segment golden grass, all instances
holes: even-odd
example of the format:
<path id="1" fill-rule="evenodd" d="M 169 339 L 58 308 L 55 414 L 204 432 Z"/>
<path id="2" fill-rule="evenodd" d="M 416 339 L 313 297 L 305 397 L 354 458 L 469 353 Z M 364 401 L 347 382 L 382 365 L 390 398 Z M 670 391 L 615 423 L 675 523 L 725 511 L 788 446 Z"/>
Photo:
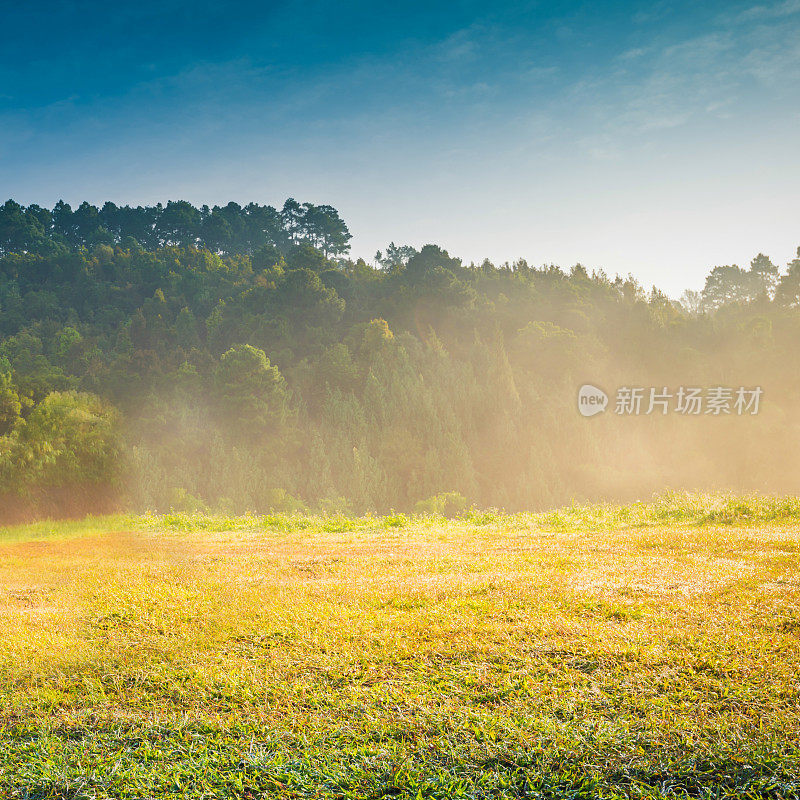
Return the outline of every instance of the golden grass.
<path id="1" fill-rule="evenodd" d="M 2 719 L 14 743 L 21 729 L 66 730 L 88 724 L 96 727 L 207 724 L 219 730 L 282 731 L 293 742 L 343 737 L 362 744 L 397 737 L 441 754 L 462 747 L 503 751 L 508 759 L 544 746 L 585 748 L 584 765 L 610 774 L 650 755 L 679 754 L 692 746 L 712 750 L 738 738 L 745 753 L 764 744 L 795 754 L 800 732 L 797 698 L 800 667 L 800 526 L 795 522 L 576 527 L 534 517 L 495 515 L 477 520 L 390 519 L 277 521 L 252 518 L 195 531 L 161 518 L 113 518 L 102 533 L 94 519 L 83 537 L 74 523 L 67 538 L 17 530 L 11 541 L 0 539 L 0 694 Z M 68 797 L 66 783 L 56 783 L 36 796 Z"/>

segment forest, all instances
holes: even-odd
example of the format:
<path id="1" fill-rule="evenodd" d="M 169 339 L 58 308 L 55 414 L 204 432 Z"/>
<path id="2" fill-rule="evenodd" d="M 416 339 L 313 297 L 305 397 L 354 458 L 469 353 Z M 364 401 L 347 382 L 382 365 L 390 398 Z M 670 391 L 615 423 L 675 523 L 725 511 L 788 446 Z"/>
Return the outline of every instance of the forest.
<path id="1" fill-rule="evenodd" d="M 678 302 L 627 277 L 552 265 L 465 263 L 433 243 L 417 248 L 390 244 L 370 262 L 349 257 L 351 233 L 335 208 L 288 200 L 280 209 L 256 204 L 196 207 L 181 200 L 149 207 L 57 203 L 53 209 L 7 201 L 0 209 L 0 517 L 3 521 L 114 510 L 157 511 L 384 513 L 390 510 L 451 514 L 471 506 L 534 511 L 573 501 L 638 499 L 667 488 L 797 492 L 800 421 L 796 412 L 800 381 L 800 249 L 789 265 L 757 253 L 750 264 L 711 266 L 702 292 L 686 292 Z M 617 415 L 612 409 L 589 420 L 577 414 L 576 391 L 585 382 L 614 393 L 618 387 L 759 386 L 764 393 L 758 415 Z"/>

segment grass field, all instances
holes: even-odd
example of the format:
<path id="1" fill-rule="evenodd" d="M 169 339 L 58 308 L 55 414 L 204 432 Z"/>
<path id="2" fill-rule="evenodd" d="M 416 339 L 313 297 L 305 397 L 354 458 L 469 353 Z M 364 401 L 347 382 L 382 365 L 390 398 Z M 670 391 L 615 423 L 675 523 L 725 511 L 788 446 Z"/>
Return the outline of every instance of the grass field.
<path id="1" fill-rule="evenodd" d="M 468 514 L 459 519 L 389 517 L 114 517 L 0 529 L 0 796 L 11 798 L 381 798 L 800 797 L 800 501 L 668 495 L 646 505 L 577 507 L 542 515 Z"/>

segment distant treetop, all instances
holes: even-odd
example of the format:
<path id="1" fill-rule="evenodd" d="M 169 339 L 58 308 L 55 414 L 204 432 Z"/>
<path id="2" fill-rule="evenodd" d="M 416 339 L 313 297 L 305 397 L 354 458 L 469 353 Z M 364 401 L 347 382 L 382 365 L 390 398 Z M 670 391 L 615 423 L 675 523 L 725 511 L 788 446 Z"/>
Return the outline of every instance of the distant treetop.
<path id="1" fill-rule="evenodd" d="M 75 209 L 61 200 L 50 210 L 34 204 L 25 207 L 10 199 L 0 207 L 0 255 L 10 252 L 22 252 L 50 255 L 61 250 L 93 247 L 100 244 L 120 245 L 128 249 L 137 247 L 148 250 L 171 245 L 205 248 L 221 255 L 252 255 L 266 245 L 282 249 L 300 244 L 309 244 L 328 257 L 342 256 L 349 251 L 351 234 L 335 208 L 328 205 L 301 204 L 290 197 L 279 211 L 272 206 L 250 203 L 244 206 L 231 202 L 224 206 L 203 206 L 198 208 L 182 199 L 152 206 L 118 206 L 108 201 L 99 208 L 85 201 Z"/>

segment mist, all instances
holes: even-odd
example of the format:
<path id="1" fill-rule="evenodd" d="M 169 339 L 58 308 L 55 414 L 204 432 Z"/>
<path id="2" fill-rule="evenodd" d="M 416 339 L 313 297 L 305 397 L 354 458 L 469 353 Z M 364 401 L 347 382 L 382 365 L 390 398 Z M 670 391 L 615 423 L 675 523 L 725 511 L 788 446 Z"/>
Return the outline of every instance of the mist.
<path id="1" fill-rule="evenodd" d="M 280 210 L 255 204 L 196 208 L 180 200 L 148 208 L 58 204 L 53 210 L 7 202 L 0 210 L 0 467 L 4 519 L 118 510 L 145 511 L 383 513 L 389 511 L 455 513 L 471 506 L 531 512 L 571 502 L 643 500 L 668 489 L 793 493 L 797 487 L 797 337 L 800 326 L 800 256 L 782 268 L 760 253 L 748 265 L 711 268 L 702 292 L 687 292 L 678 302 L 629 278 L 526 262 L 466 264 L 437 245 L 390 245 L 368 261 L 349 256 L 351 232 L 334 208 L 288 200 Z M 606 410 L 589 418 L 579 413 L 578 390 L 584 383 L 600 388 L 608 397 Z M 693 388 L 701 403 L 687 414 L 679 398 Z M 758 405 L 737 404 L 738 394 L 758 389 Z M 636 408 L 623 401 L 633 388 L 641 397 Z"/>

